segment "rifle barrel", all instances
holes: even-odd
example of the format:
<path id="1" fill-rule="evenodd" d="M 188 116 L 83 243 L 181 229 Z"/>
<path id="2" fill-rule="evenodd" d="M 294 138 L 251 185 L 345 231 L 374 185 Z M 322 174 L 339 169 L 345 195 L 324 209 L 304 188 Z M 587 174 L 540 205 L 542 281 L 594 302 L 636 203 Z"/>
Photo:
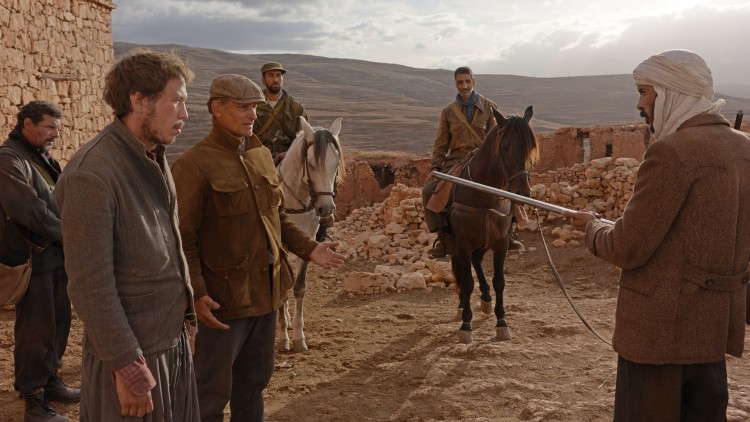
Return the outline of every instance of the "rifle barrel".
<path id="1" fill-rule="evenodd" d="M 558 214 L 562 215 L 564 211 L 573 212 L 578 211 L 570 209 L 513 193 L 471 181 L 463 179 L 450 175 L 435 171 L 431 171 L 430 175 L 437 178 L 445 180 L 490 194 L 494 196 L 502 197 L 510 200 Z M 614 221 L 603 219 L 598 220 L 604 223 L 614 225 Z"/>
<path id="2" fill-rule="evenodd" d="M 743 112 L 742 110 L 738 110 L 736 116 L 735 122 L 734 125 L 734 129 L 739 130 L 741 130 L 741 125 L 743 118 Z"/>

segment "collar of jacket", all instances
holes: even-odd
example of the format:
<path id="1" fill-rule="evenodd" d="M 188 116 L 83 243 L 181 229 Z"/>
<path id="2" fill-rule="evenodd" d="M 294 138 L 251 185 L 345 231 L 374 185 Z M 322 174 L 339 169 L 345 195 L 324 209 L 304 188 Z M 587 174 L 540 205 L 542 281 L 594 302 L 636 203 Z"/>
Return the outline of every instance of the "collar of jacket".
<path id="1" fill-rule="evenodd" d="M 15 137 L 7 139 L 4 144 L 14 149 L 19 154 L 24 157 L 34 157 L 36 154 L 36 149 L 29 144 L 21 134 L 21 138 Z"/>
<path id="2" fill-rule="evenodd" d="M 486 112 L 485 107 L 487 103 L 485 97 L 484 97 L 480 94 L 476 93 L 476 91 L 474 91 L 477 95 L 477 100 L 474 106 L 476 108 L 482 112 Z M 456 100 L 453 101 L 460 105 L 459 106 L 463 107 L 463 105 Z"/>
<path id="3" fill-rule="evenodd" d="M 678 131 L 692 127 L 706 125 L 720 125 L 731 126 L 730 122 L 720 114 L 700 113 L 690 118 L 683 123 L 677 130 Z"/>
<path id="4" fill-rule="evenodd" d="M 117 139 L 121 140 L 135 155 L 143 157 L 152 161 L 154 161 L 147 156 L 147 150 L 144 144 L 134 136 L 120 119 L 116 117 L 113 121 L 110 127 Z M 157 153 L 156 149 L 150 152 L 158 157 L 163 157 L 164 151 L 161 154 Z M 162 145 L 165 151 L 166 147 L 167 146 Z"/>
<path id="5" fill-rule="evenodd" d="M 263 146 L 260 140 L 253 134 L 246 137 L 239 137 L 235 136 L 218 124 L 214 118 L 212 125 L 212 129 L 208 136 L 208 139 L 226 150 L 237 153 L 241 153 L 239 149 L 243 142 L 247 142 L 246 150 Z"/>

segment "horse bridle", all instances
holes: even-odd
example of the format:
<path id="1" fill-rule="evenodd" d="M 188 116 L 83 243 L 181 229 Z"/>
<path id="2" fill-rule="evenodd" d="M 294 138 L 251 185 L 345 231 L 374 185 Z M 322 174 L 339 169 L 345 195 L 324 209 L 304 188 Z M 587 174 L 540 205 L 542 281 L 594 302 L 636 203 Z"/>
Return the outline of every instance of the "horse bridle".
<path id="1" fill-rule="evenodd" d="M 307 205 L 299 198 L 294 194 L 291 188 L 289 190 L 297 201 L 304 208 L 300 209 L 293 209 L 285 208 L 286 212 L 292 214 L 298 214 L 305 213 L 314 209 L 314 205 L 315 199 L 319 196 L 324 196 L 329 195 L 333 198 L 335 198 L 337 193 L 337 185 L 334 181 L 334 186 L 333 191 L 315 191 L 310 175 L 309 164 L 307 158 L 307 150 L 315 143 L 312 141 L 307 141 L 305 147 L 305 153 L 301 155 L 303 161 L 302 165 L 303 171 L 302 178 L 307 181 L 308 188 L 308 192 L 310 196 L 310 200 Z M 339 151 L 338 147 L 334 142 L 334 146 L 338 152 Z M 335 176 L 338 177 L 338 169 Z M 326 142 L 326 148 L 327 146 L 328 142 Z"/>
<path id="2" fill-rule="evenodd" d="M 502 151 L 502 139 L 499 148 L 499 153 L 501 165 L 501 169 L 497 169 L 494 164 L 497 161 L 493 160 L 492 170 L 496 173 L 501 172 L 501 174 L 504 178 L 505 182 L 502 187 L 504 189 L 508 189 L 512 181 L 521 176 L 526 175 L 530 183 L 530 172 L 526 169 L 517 172 L 509 176 L 507 168 L 504 157 Z M 474 154 L 469 160 L 469 161 L 466 165 L 467 176 L 470 181 L 474 181 L 473 180 L 470 173 L 470 166 L 471 162 L 475 156 Z"/>

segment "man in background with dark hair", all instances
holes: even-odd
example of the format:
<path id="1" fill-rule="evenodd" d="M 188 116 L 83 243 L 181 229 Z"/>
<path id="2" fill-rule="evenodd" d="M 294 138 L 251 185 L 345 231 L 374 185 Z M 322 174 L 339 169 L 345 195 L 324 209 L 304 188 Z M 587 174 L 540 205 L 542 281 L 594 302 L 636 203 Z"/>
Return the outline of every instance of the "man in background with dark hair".
<path id="1" fill-rule="evenodd" d="M 194 74 L 180 59 L 171 54 L 139 50 L 122 58 L 106 75 L 104 99 L 114 110 L 115 120 L 73 155 L 59 184 L 57 200 L 60 207 L 66 244 L 66 268 L 69 275 L 69 294 L 79 317 L 84 324 L 80 415 L 82 421 L 111 421 L 129 417 L 141 418 L 145 421 L 187 422 L 199 420 L 196 388 L 188 336 L 195 333 L 195 317 L 192 291 L 178 227 L 176 196 L 172 176 L 164 155 L 166 146 L 174 142 L 188 117 L 186 84 L 192 80 Z"/>
<path id="2" fill-rule="evenodd" d="M 60 133 L 60 119 L 63 113 L 55 105 L 42 101 L 32 101 L 21 108 L 17 116 L 17 123 L 0 149 L 0 262 L 9 266 L 16 266 L 26 262 L 31 254 L 32 273 L 25 296 L 16 306 L 14 361 L 15 369 L 15 389 L 22 394 L 26 402 L 24 420 L 29 421 L 69 421 L 65 417 L 58 415 L 48 401 L 71 403 L 80 400 L 80 390 L 66 386 L 58 373 L 67 344 L 71 323 L 71 306 L 67 291 L 67 281 L 63 260 L 62 231 L 59 211 L 55 202 L 54 189 L 61 172 L 59 164 L 48 153 Z"/>
<path id="3" fill-rule="evenodd" d="M 497 108 L 496 104 L 475 91 L 476 82 L 472 70 L 465 65 L 454 70 L 454 80 L 458 93 L 453 101 L 441 111 L 438 130 L 432 153 L 431 171 L 436 171 L 447 173 L 452 167 L 460 162 L 472 151 L 480 146 L 489 130 L 496 124 L 492 109 Z M 432 211 L 426 208 L 439 181 L 435 178 L 429 178 L 423 189 L 423 203 L 425 207 L 425 220 L 431 233 L 439 232 L 439 236 L 433 248 L 427 251 L 434 258 L 446 257 L 447 252 L 445 242 L 442 238 L 444 226 L 448 224 L 444 214 Z M 510 250 L 525 249 L 513 236 L 510 241 Z"/>
<path id="4" fill-rule="evenodd" d="M 299 118 L 303 117 L 309 122 L 307 114 L 302 104 L 283 89 L 285 70 L 281 64 L 276 62 L 265 63 L 261 68 L 264 100 L 257 105 L 257 117 L 252 131 L 271 152 L 275 163 L 280 162 L 301 128 Z"/>

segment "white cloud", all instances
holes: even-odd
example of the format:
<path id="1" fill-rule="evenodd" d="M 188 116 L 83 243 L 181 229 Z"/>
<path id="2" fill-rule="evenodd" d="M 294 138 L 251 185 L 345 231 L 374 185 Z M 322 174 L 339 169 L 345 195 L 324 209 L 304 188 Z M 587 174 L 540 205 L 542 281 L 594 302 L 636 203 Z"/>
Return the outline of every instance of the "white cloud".
<path id="1" fill-rule="evenodd" d="M 470 4 L 456 0 L 360 0 L 295 0 L 291 1 L 239 0 L 120 0 L 113 16 L 114 40 L 146 44 L 172 43 L 250 53 L 299 53 L 397 63 L 415 67 L 448 68 L 469 64 L 479 73 L 501 73 L 534 76 L 560 76 L 627 73 L 648 55 L 672 48 L 686 48 L 702 54 L 714 71 L 715 81 L 726 83 L 748 83 L 750 52 L 745 44 L 750 37 L 750 4 L 743 0 L 632 0 L 627 3 L 605 1 L 563 0 L 536 0 L 514 1 L 476 0 Z"/>

